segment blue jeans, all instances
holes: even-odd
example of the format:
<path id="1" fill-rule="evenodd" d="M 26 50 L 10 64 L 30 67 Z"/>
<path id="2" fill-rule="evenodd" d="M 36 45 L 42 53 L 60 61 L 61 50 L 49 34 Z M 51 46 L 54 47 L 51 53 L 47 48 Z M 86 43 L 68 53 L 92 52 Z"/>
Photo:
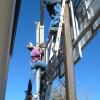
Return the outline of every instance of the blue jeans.
<path id="1" fill-rule="evenodd" d="M 57 27 L 58 29 L 60 18 L 61 8 L 61 4 L 60 3 L 56 3 L 53 5 L 46 5 L 47 7 L 47 9 L 51 18 L 51 21 L 50 28 L 55 27 Z"/>
<path id="2" fill-rule="evenodd" d="M 44 61 L 38 60 L 37 62 L 32 64 L 32 68 L 35 69 L 41 68 L 41 70 L 45 70 L 47 66 L 47 65 Z"/>

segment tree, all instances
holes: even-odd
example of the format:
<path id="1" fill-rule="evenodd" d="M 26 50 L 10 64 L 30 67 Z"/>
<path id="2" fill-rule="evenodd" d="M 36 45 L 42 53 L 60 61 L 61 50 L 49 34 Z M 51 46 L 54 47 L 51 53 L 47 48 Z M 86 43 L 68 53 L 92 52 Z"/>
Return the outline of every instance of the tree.
<path id="1" fill-rule="evenodd" d="M 60 80 L 57 80 L 56 85 L 57 86 L 54 85 L 53 89 L 52 87 L 51 97 L 50 95 L 50 100 L 66 100 L 65 97 L 65 87 L 62 85 L 61 84 L 59 81 Z"/>
<path id="2" fill-rule="evenodd" d="M 49 100 L 65 100 L 64 97 L 64 92 L 62 88 L 57 86 L 57 87 L 54 88 L 51 94 L 51 99 Z"/>
<path id="3" fill-rule="evenodd" d="M 87 87 L 86 89 L 83 85 L 82 88 L 79 84 L 78 86 L 77 93 L 77 99 L 79 100 L 81 98 L 83 100 L 92 100 L 93 96 L 91 93 L 91 92 Z"/>

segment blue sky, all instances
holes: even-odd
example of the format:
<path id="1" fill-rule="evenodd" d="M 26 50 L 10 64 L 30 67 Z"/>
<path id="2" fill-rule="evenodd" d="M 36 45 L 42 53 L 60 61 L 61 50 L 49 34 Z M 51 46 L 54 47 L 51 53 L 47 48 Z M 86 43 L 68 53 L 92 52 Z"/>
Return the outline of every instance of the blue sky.
<path id="1" fill-rule="evenodd" d="M 99 46 L 100 40 L 100 29 L 97 33 L 96 37 L 93 39 L 83 51 L 83 57 L 75 67 L 76 75 L 76 84 L 77 90 L 80 89 L 82 90 L 80 91 L 88 91 L 90 96 L 92 96 L 92 99 L 89 100 L 100 100 L 100 85 L 99 87 L 100 81 L 100 54 L 99 56 L 100 48 L 100 44 Z M 78 100 L 82 100 L 84 99 L 80 99 Z"/>
<path id="2" fill-rule="evenodd" d="M 35 21 L 38 21 L 40 18 L 40 10 L 39 12 L 40 6 L 39 8 L 40 4 L 38 0 L 37 2 L 34 0 L 22 0 L 21 8 L 20 13 L 19 19 L 18 26 L 16 34 L 15 44 L 14 49 L 13 55 L 10 61 L 9 68 L 7 85 L 6 94 L 5 100 L 22 100 L 25 98 L 25 94 L 24 92 L 27 88 L 27 84 L 29 79 L 31 76 L 30 63 L 29 65 L 30 57 L 29 52 L 26 47 L 26 44 L 30 41 L 32 41 L 35 45 L 35 36 L 36 38 L 35 31 Z M 92 94 L 93 96 L 91 100 L 100 100 L 100 85 L 99 87 L 100 81 L 100 60 L 99 62 L 100 57 L 99 53 L 100 49 L 100 44 L 99 46 L 100 40 L 100 31 L 98 31 L 98 33 L 96 36 L 83 51 L 83 57 L 75 67 L 76 75 L 76 85 L 77 91 L 79 88 L 80 87 L 82 91 L 85 90 L 85 91 L 89 90 L 90 95 Z M 50 21 L 49 17 L 47 12 L 46 12 L 45 13 L 45 37 L 47 37 L 48 33 L 48 28 Z M 33 89 L 33 93 L 35 91 L 34 87 Z M 79 100 L 83 100 L 81 97 Z M 34 85 L 35 87 L 35 82 Z M 45 8 L 45 12 L 46 10 Z"/>

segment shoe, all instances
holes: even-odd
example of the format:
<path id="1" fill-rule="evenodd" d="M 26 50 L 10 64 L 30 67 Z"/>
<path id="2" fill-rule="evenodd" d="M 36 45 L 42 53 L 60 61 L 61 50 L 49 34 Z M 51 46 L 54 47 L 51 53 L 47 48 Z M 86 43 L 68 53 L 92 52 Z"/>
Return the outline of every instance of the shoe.
<path id="1" fill-rule="evenodd" d="M 52 27 L 51 26 L 50 31 L 57 32 L 58 31 L 58 27 Z"/>
<path id="2" fill-rule="evenodd" d="M 48 41 L 48 43 L 51 39 L 54 34 L 54 38 L 56 36 L 58 29 L 57 27 L 51 27 L 49 32 Z"/>

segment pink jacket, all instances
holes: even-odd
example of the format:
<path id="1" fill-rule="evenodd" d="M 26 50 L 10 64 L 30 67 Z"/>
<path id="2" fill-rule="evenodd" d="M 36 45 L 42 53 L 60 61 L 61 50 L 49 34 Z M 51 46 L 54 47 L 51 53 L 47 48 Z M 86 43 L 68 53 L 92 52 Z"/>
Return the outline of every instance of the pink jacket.
<path id="1" fill-rule="evenodd" d="M 43 54 L 43 51 L 35 47 L 34 47 L 31 52 L 31 62 L 34 63 L 38 61 L 39 60 L 41 60 L 41 54 Z"/>

